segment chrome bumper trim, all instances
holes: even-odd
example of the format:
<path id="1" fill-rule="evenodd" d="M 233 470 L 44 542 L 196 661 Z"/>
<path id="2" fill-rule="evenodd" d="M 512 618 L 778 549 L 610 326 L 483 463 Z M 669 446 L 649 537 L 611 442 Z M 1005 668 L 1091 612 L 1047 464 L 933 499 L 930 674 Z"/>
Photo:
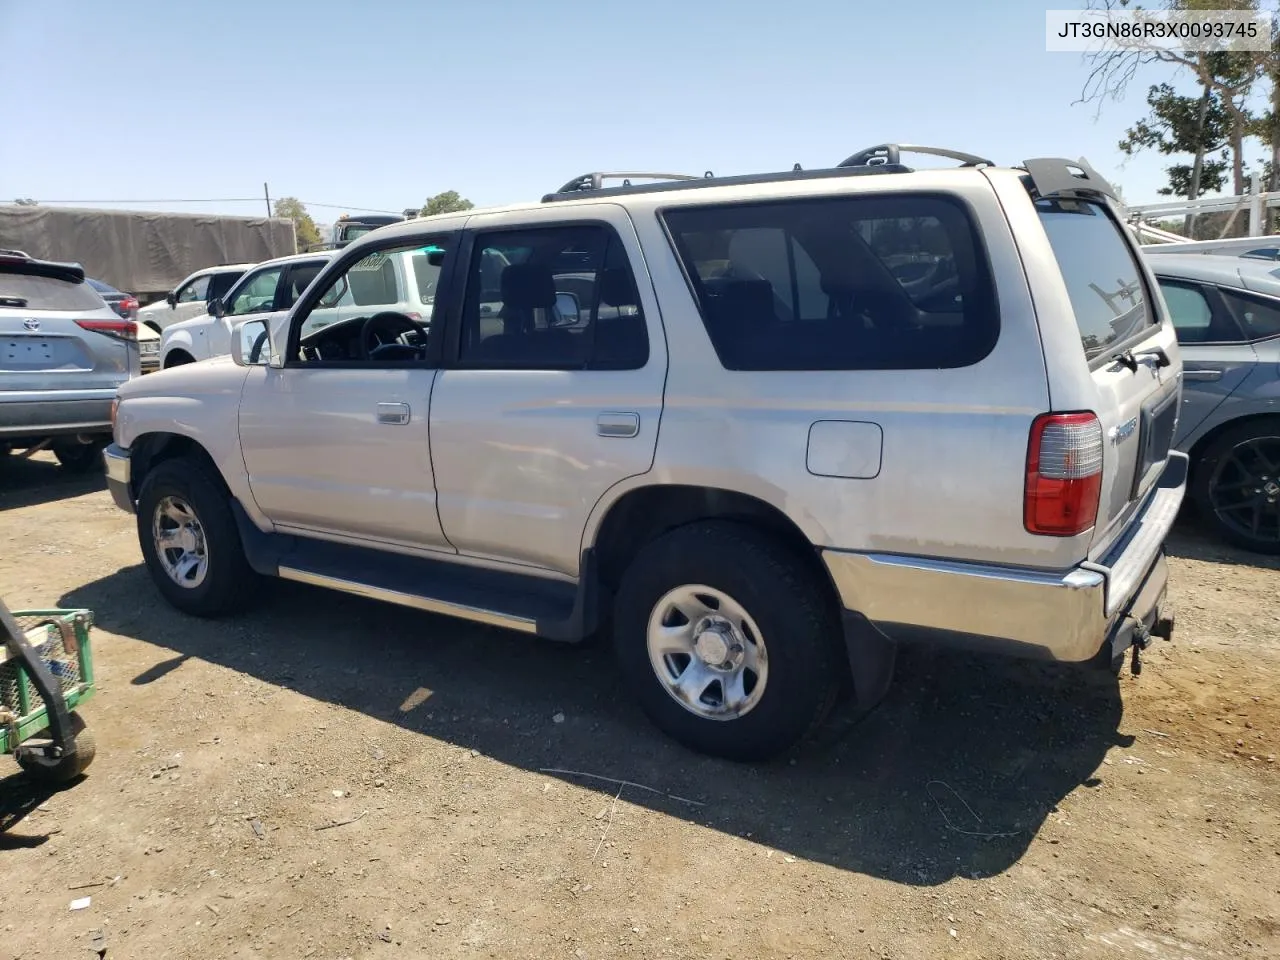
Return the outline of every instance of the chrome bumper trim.
<path id="1" fill-rule="evenodd" d="M 883 554 L 825 550 L 822 556 L 846 610 L 859 612 L 891 638 L 905 640 L 925 635 L 1032 657 L 1069 662 L 1090 661 L 1111 638 L 1122 616 L 1146 617 L 1152 611 L 1132 609 L 1136 602 L 1158 603 L 1166 576 L 1162 546 L 1184 497 L 1188 458 L 1176 452 L 1125 536 L 1101 564 L 1085 563 L 1066 571 L 1051 571 Z"/>

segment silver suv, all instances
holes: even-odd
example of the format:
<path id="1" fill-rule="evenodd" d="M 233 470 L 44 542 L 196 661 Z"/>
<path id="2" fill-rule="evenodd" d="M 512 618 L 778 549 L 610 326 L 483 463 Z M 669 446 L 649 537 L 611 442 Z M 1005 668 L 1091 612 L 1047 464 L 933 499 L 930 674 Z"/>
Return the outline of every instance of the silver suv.
<path id="1" fill-rule="evenodd" d="M 158 589 L 176 607 L 200 617 L 240 609 L 264 577 L 282 577 L 573 643 L 607 628 L 636 699 L 661 729 L 695 749 L 741 760 L 784 751 L 815 728 L 844 692 L 869 709 L 889 685 L 898 643 L 924 637 L 1022 656 L 1113 666 L 1171 628 L 1163 544 L 1183 496 L 1188 458 L 1171 450 L 1182 373 L 1175 334 L 1153 278 L 1115 213 L 1110 186 L 1083 163 L 1047 158 L 1008 169 L 954 150 L 909 148 L 962 161 L 959 168 L 911 170 L 895 146 L 876 146 L 829 168 L 727 178 L 687 177 L 606 187 L 604 175 L 585 175 L 537 203 L 418 219 L 381 228 L 338 253 L 287 314 L 236 326 L 229 358 L 164 371 L 124 387 L 106 469 L 116 503 L 136 513 L 142 551 Z M 441 268 L 425 316 L 376 306 L 399 253 Z M 359 290 L 355 308 L 321 327 L 312 320 L 342 291 Z"/>
<path id="2" fill-rule="evenodd" d="M 50 447 L 66 470 L 83 471 L 98 468 L 111 430 L 110 412 L 118 387 L 140 371 L 134 319 L 121 317 L 86 280 L 80 265 L 36 260 L 20 251 L 0 250 L 0 456 L 15 450 L 35 451 Z"/>

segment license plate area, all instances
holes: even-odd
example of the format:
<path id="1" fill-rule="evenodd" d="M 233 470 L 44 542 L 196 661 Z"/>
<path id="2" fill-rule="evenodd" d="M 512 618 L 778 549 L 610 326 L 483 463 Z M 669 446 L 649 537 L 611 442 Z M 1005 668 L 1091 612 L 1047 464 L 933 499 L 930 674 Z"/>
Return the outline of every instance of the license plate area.
<path id="1" fill-rule="evenodd" d="M 46 367 L 54 361 L 54 348 L 53 341 L 48 339 L 22 337 L 0 340 L 0 360 L 8 369 L 28 369 Z"/>
<path id="2" fill-rule="evenodd" d="M 1139 417 L 1139 456 L 1130 498 L 1135 500 L 1148 487 L 1153 474 L 1167 458 L 1170 452 L 1175 431 L 1178 412 L 1178 391 L 1173 390 L 1145 403 L 1141 409 Z"/>

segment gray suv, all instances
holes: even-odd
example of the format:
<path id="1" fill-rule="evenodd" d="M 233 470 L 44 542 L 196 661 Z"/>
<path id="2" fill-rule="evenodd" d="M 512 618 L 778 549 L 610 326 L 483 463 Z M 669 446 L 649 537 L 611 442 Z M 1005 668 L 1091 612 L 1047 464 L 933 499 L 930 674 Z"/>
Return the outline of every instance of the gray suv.
<path id="1" fill-rule="evenodd" d="M 611 632 L 623 676 L 649 717 L 671 736 L 703 752 L 742 759 L 771 756 L 814 730 L 842 692 L 869 708 L 886 692 L 898 643 L 929 639 L 1028 657 L 1111 666 L 1172 629 L 1163 542 L 1183 498 L 1188 458 L 1171 450 L 1182 387 L 1177 339 L 1149 269 L 1117 216 L 1111 187 L 1083 163 L 1047 158 L 1008 168 L 953 150 L 911 148 L 960 161 L 949 169 L 910 169 L 899 146 L 879 146 L 830 168 L 727 177 L 685 177 L 605 187 L 605 175 L 581 176 L 538 202 L 429 217 L 381 227 L 338 252 L 288 311 L 244 321 L 231 330 L 230 358 L 167 369 L 122 386 L 114 443 L 104 453 L 110 490 L 120 507 L 136 513 L 141 550 L 159 592 L 186 613 L 217 617 L 243 607 L 259 583 L 275 576 L 568 642 Z M 430 305 L 409 306 L 388 295 L 398 257 L 421 257 L 440 270 Z"/>
<path id="2" fill-rule="evenodd" d="M 111 411 L 117 388 L 139 373 L 135 320 L 120 317 L 85 279 L 84 271 L 79 265 L 36 260 L 20 251 L 4 250 L 0 252 L 0 454 L 50 448 L 64 468 L 75 471 L 91 470 L 101 464 L 100 452 L 111 436 Z"/>

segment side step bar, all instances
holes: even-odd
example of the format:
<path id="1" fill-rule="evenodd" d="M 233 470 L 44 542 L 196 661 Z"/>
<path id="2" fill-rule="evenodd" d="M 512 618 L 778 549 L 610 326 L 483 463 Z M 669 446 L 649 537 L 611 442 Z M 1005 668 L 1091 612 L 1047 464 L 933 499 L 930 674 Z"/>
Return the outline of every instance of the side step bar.
<path id="1" fill-rule="evenodd" d="M 349 545 L 285 534 L 267 534 L 258 529 L 236 501 L 231 502 L 249 565 L 259 573 L 438 614 L 463 619 L 559 641 L 576 642 L 586 638 L 600 626 L 599 610 L 604 609 L 592 550 L 582 555 L 578 583 L 574 583 Z"/>

